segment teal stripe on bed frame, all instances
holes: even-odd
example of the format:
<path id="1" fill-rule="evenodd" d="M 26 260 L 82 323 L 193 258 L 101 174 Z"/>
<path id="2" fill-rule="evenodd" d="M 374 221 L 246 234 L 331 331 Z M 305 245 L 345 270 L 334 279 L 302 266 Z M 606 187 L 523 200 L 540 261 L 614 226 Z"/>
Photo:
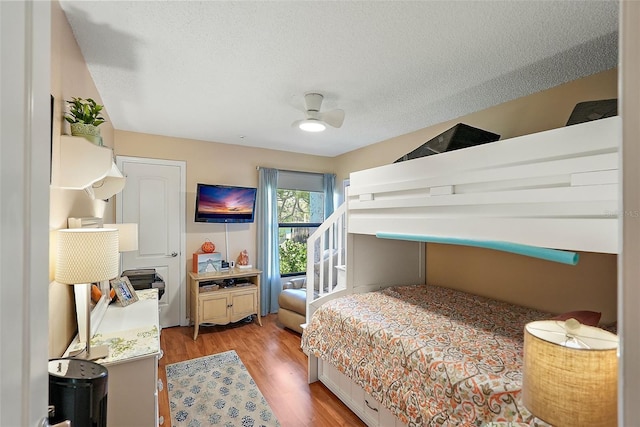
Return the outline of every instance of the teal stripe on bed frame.
<path id="1" fill-rule="evenodd" d="M 555 249 L 545 248 L 509 242 L 477 239 L 468 239 L 464 238 L 422 235 L 402 234 L 398 233 L 378 232 L 375 237 L 387 239 L 404 240 L 432 243 L 450 244 L 476 247 L 492 249 L 556 262 L 571 265 L 577 265 L 579 258 L 579 254 L 573 252 Z"/>

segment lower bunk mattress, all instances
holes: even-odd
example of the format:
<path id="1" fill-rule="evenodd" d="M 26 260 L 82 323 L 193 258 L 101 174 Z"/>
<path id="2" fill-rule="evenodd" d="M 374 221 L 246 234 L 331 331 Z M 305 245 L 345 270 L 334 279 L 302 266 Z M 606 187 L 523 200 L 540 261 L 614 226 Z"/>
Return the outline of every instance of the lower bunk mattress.
<path id="1" fill-rule="evenodd" d="M 521 402 L 523 330 L 526 323 L 551 317 L 548 313 L 432 285 L 393 286 L 376 292 L 350 295 L 327 302 L 315 312 L 303 333 L 302 346 L 305 352 L 329 362 L 396 415 L 402 422 L 411 426 L 480 426 L 493 422 L 508 422 L 517 425 L 547 425 L 533 417 Z"/>

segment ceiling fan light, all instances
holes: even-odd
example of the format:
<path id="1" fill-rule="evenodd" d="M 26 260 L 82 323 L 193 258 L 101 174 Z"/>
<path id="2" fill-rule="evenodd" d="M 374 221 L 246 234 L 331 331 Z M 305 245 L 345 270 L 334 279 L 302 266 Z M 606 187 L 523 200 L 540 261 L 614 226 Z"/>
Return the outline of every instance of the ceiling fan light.
<path id="1" fill-rule="evenodd" d="M 317 120 L 312 119 L 308 119 L 303 121 L 299 123 L 299 128 L 304 131 L 311 132 L 320 132 L 325 130 L 327 126 L 323 123 Z"/>

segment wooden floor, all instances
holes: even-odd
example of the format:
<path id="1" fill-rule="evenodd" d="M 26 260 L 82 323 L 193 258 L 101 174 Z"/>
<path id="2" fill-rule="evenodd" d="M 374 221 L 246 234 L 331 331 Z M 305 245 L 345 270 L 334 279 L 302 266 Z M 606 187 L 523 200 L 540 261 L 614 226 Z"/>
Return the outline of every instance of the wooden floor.
<path id="1" fill-rule="evenodd" d="M 165 365 L 235 349 L 283 427 L 366 426 L 363 422 L 354 414 L 320 382 L 307 384 L 307 358 L 300 348 L 300 335 L 282 327 L 277 321 L 277 316 L 272 314 L 262 318 L 262 328 L 255 322 L 224 326 L 200 327 L 197 341 L 193 341 L 193 327 L 176 327 L 163 329 L 161 335 L 161 347 L 164 353 L 159 365 L 159 376 L 165 386 L 159 394 L 159 415 L 165 419 L 161 427 L 170 427 L 171 423 L 166 386 L 166 376 Z"/>

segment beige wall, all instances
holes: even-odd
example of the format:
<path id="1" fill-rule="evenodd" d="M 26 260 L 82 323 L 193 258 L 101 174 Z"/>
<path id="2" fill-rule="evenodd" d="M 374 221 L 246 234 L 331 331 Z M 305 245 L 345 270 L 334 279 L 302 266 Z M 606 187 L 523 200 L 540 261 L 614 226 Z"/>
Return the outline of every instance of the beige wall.
<path id="1" fill-rule="evenodd" d="M 607 323 L 615 321 L 617 313 L 617 259 L 616 255 L 582 253 L 580 263 L 574 267 L 488 250 L 445 245 L 427 244 L 427 282 L 522 304 L 553 312 L 576 310 L 594 310 L 603 312 L 602 321 Z M 504 139 L 561 127 L 565 125 L 575 105 L 579 102 L 617 97 L 617 70 L 610 70 L 525 97 L 508 102 L 444 123 L 430 127 L 345 154 L 337 158 L 338 181 L 346 178 L 350 172 L 391 163 L 398 158 L 460 122 L 497 133 Z"/>
<path id="2" fill-rule="evenodd" d="M 447 287 L 527 306 L 554 313 L 559 313 L 577 310 L 587 310 L 598 311 L 602 313 L 601 323 L 607 324 L 615 322 L 617 317 L 617 256 L 612 254 L 579 253 L 580 259 L 576 266 L 568 265 L 506 253 L 491 250 L 449 245 L 427 244 L 427 283 Z"/>
<path id="3" fill-rule="evenodd" d="M 76 42 L 71 29 L 58 2 L 52 2 L 51 75 L 51 90 L 54 97 L 53 130 L 53 144 L 52 148 L 54 160 L 57 156 L 61 134 L 70 134 L 68 123 L 63 119 L 66 109 L 66 100 L 76 97 L 95 99 L 99 103 L 103 103 L 93 82 L 79 47 Z M 51 189 L 50 229 L 66 228 L 66 218 L 76 215 L 87 216 L 95 216 L 104 210 L 104 203 L 100 201 L 94 202 L 83 191 Z M 109 146 L 113 145 L 113 129 L 106 111 L 104 115 L 107 120 L 100 128 L 105 144 Z M 52 166 L 56 168 L 55 161 Z"/>
<path id="4" fill-rule="evenodd" d="M 216 249 L 225 257 L 225 224 L 194 223 L 195 194 L 196 184 L 201 183 L 256 187 L 258 183 L 258 166 L 282 169 L 317 172 L 334 172 L 335 161 L 331 158 L 218 143 L 122 131 L 115 130 L 115 155 L 163 159 L 178 160 L 186 162 L 186 231 L 187 271 L 191 271 L 191 255 L 198 250 L 205 239 L 209 239 L 216 245 Z M 256 225 L 252 224 L 229 224 L 229 258 L 234 261 L 241 250 L 246 249 L 253 265 L 256 255 Z"/>
<path id="5" fill-rule="evenodd" d="M 82 54 L 64 14 L 58 2 L 54 0 L 51 4 L 52 23 L 51 32 L 51 93 L 54 97 L 52 153 L 53 157 L 52 167 L 55 169 L 61 134 L 70 134 L 68 124 L 63 118 L 66 107 L 65 101 L 73 97 L 92 98 L 102 105 L 102 101 L 90 75 Z M 53 281 L 55 258 L 56 230 L 66 227 L 67 217 L 80 217 L 103 216 L 106 205 L 103 201 L 93 201 L 83 190 L 66 190 L 50 188 L 50 280 Z M 66 348 L 75 334 L 76 326 L 73 292 L 71 286 L 51 282 L 49 288 L 49 356 L 54 357 L 59 356 Z M 108 113 L 104 113 L 107 122 L 100 126 L 105 145 L 113 146 L 113 128 L 109 121 Z"/>

